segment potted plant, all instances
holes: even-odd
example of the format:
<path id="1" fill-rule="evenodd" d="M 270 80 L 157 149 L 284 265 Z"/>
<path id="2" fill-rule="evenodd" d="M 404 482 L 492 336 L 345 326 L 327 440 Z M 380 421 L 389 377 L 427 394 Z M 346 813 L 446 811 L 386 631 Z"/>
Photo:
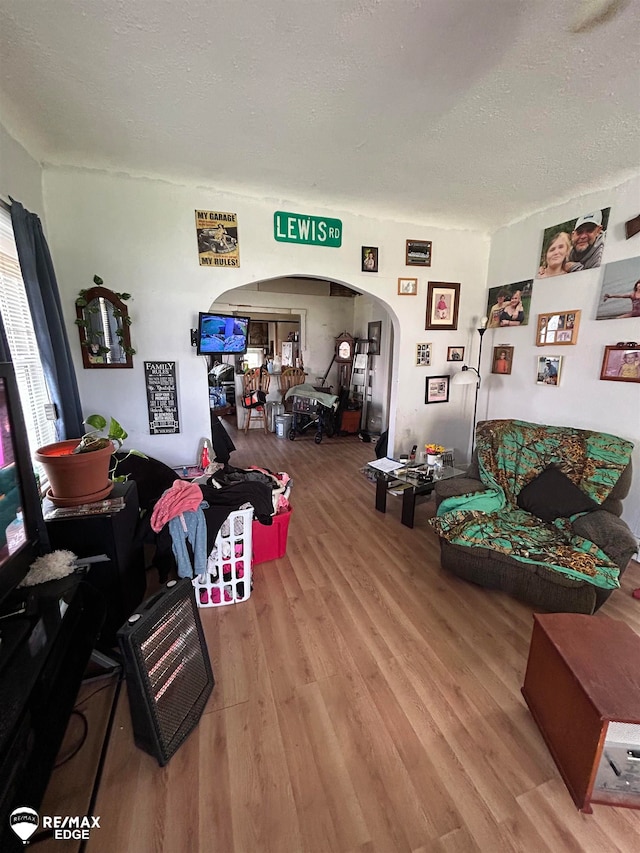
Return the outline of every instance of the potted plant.
<path id="1" fill-rule="evenodd" d="M 442 454 L 445 450 L 444 446 L 436 443 L 425 443 L 426 460 L 428 465 L 433 466 L 437 465 L 441 462 Z"/>
<path id="2" fill-rule="evenodd" d="M 93 428 L 80 438 L 62 441 L 39 448 L 34 457 L 43 467 L 51 486 L 47 495 L 56 506 L 73 506 L 102 500 L 109 495 L 115 482 L 127 478 L 114 476 L 119 461 L 111 456 L 120 447 L 129 435 L 113 417 L 108 420 L 99 414 L 92 414 L 83 422 Z M 144 456 L 140 451 L 130 450 L 129 454 Z"/>

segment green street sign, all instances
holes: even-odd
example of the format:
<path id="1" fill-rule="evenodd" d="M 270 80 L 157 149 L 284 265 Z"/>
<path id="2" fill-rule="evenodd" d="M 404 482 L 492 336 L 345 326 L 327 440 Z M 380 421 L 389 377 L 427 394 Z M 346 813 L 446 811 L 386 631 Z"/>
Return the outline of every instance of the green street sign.
<path id="1" fill-rule="evenodd" d="M 276 241 L 331 247 L 340 247 L 342 240 L 342 224 L 341 220 L 280 211 L 275 211 L 274 216 L 274 237 Z"/>

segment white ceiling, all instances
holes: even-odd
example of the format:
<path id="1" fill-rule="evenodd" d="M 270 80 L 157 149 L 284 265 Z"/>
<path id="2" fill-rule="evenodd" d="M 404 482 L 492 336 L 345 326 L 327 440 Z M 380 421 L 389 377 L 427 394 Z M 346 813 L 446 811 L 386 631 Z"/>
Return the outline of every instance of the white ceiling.
<path id="1" fill-rule="evenodd" d="M 278 0 L 0 0 L 0 117 L 7 130 L 43 163 L 83 166 L 199 183 L 255 195 L 304 201 L 306 213 L 310 203 L 386 217 L 491 230 L 551 204 L 620 180 L 639 169 L 639 0 Z M 579 29 L 578 15 L 611 6 L 603 22 Z"/>

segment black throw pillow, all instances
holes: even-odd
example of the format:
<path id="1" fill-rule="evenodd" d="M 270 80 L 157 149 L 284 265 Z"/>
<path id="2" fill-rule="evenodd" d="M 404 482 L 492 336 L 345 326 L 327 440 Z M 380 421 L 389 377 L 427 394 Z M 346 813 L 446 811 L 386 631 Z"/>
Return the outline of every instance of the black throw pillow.
<path id="1" fill-rule="evenodd" d="M 522 490 L 517 498 L 517 505 L 524 510 L 547 522 L 552 522 L 557 517 L 569 517 L 577 513 L 588 512 L 598 509 L 598 505 L 556 467 L 550 466 L 544 470 L 526 486 Z"/>

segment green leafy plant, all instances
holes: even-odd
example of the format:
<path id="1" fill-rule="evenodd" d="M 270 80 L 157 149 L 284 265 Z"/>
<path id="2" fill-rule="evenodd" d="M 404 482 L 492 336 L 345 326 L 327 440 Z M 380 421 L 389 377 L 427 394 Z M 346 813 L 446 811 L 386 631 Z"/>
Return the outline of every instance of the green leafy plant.
<path id="1" fill-rule="evenodd" d="M 114 453 L 120 449 L 128 436 L 127 432 L 118 421 L 111 416 L 108 420 L 100 414 L 91 414 L 83 422 L 93 428 L 82 436 L 81 441 L 73 453 L 86 453 L 102 449 L 110 444 L 114 447 Z M 115 459 L 115 463 L 110 470 L 111 478 L 114 482 L 124 482 L 128 476 L 115 476 L 115 472 L 119 463 L 131 455 L 147 458 L 146 454 L 138 450 L 130 449 L 122 460 Z"/>

